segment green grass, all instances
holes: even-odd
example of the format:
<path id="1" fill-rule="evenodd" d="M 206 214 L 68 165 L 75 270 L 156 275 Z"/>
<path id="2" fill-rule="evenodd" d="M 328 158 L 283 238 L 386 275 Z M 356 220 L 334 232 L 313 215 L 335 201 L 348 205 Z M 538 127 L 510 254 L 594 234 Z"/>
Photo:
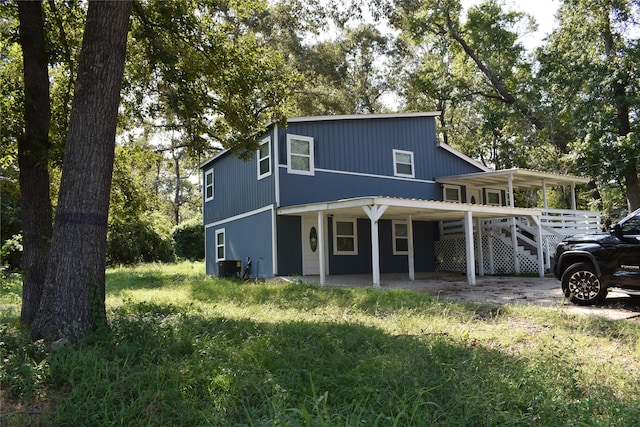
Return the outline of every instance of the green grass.
<path id="1" fill-rule="evenodd" d="M 109 269 L 107 273 L 107 302 L 110 331 L 48 354 L 43 343 L 30 343 L 19 323 L 19 277 L 6 278 L 1 288 L 1 347 L 3 363 L 0 372 L 4 403 L 14 402 L 12 412 L 3 411 L 0 425 L 50 425 L 381 426 L 530 426 L 635 426 L 640 418 L 640 323 L 570 315 L 555 307 L 461 305 L 412 291 L 332 288 L 321 288 L 313 285 L 240 282 L 204 277 L 201 263 Z"/>

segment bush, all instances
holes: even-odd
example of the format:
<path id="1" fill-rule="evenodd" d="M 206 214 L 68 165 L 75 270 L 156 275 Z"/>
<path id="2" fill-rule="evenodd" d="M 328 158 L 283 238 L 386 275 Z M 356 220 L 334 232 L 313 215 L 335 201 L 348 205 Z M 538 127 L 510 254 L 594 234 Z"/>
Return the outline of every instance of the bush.
<path id="1" fill-rule="evenodd" d="M 10 270 L 15 270 L 19 269 L 22 255 L 23 251 L 22 240 L 22 235 L 18 234 L 13 236 L 9 239 L 3 243 L 0 249 L 0 267 L 3 265 L 7 265 Z"/>
<path id="2" fill-rule="evenodd" d="M 178 258 L 190 260 L 200 260 L 204 259 L 204 227 L 199 219 L 195 219 L 181 223 L 173 229 L 173 235 L 175 254 Z"/>
<path id="3" fill-rule="evenodd" d="M 119 264 L 130 265 L 142 262 L 174 262 L 174 256 L 171 238 L 167 222 L 159 213 L 151 213 L 126 222 L 110 224 L 108 239 L 107 264 Z"/>

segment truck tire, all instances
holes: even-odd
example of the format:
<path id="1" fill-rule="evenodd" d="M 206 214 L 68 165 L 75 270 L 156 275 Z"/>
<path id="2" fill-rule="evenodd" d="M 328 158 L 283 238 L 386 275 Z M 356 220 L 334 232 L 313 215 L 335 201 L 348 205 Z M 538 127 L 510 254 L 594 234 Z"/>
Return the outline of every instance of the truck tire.
<path id="1" fill-rule="evenodd" d="M 594 305 L 604 300 L 607 294 L 607 289 L 597 276 L 594 268 L 590 263 L 580 262 L 572 265 L 565 270 L 561 277 L 563 293 L 572 303 L 583 306 Z"/>

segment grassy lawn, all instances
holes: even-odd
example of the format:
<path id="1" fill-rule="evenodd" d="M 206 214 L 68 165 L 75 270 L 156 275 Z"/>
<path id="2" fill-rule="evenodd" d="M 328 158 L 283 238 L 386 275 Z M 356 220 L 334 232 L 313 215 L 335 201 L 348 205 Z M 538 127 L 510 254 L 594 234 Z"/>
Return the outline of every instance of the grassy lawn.
<path id="1" fill-rule="evenodd" d="M 80 345 L 63 347 L 49 354 L 43 343 L 31 343 L 19 325 L 20 282 L 18 277 L 3 277 L 0 293 L 0 333 L 2 404 L 1 426 L 19 425 L 288 426 L 529 426 L 637 426 L 640 419 L 640 321 L 611 321 L 595 317 L 569 315 L 557 309 L 525 306 L 462 305 L 411 291 L 325 288 L 303 284 L 278 284 L 226 281 L 204 276 L 202 264 L 183 263 L 176 265 L 151 265 L 107 270 L 107 300 L 109 328 Z"/>

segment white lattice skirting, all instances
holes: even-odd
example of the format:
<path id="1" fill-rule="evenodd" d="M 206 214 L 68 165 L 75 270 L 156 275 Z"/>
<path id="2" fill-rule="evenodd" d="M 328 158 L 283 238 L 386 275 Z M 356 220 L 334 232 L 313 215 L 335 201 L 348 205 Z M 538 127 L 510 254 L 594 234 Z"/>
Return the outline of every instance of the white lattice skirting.
<path id="1" fill-rule="evenodd" d="M 514 252 L 510 240 L 503 235 L 482 235 L 483 261 L 484 270 L 486 274 L 510 274 L 515 272 Z M 466 272 L 466 241 L 464 235 L 458 236 L 448 236 L 435 242 L 435 251 L 438 271 L 449 271 Z M 517 254 L 521 273 L 538 273 L 538 257 L 522 248 L 518 247 Z M 478 271 L 479 254 L 477 238 L 474 242 L 474 251 L 476 259 L 476 271 Z"/>

